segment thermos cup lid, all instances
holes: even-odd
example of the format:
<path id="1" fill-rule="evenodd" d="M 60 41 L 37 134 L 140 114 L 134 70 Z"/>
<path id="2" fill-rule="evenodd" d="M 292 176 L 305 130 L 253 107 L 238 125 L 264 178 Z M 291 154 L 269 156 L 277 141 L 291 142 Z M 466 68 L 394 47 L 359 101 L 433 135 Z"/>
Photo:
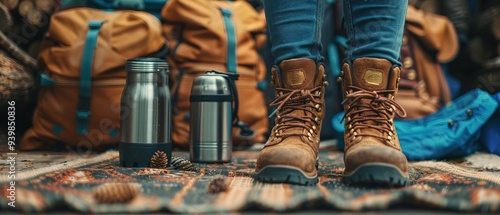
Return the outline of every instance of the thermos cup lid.
<path id="1" fill-rule="evenodd" d="M 170 67 L 166 61 L 159 58 L 149 58 L 145 57 L 147 58 L 136 58 L 128 60 L 127 59 L 126 66 L 126 71 L 129 72 L 149 73 L 162 71 L 163 72 L 169 72 L 168 68 Z"/>
<path id="2" fill-rule="evenodd" d="M 231 90 L 228 81 L 227 75 L 216 73 L 211 72 L 207 72 L 207 73 L 199 76 L 194 79 L 191 91 L 191 98 L 199 96 L 216 95 L 227 95 L 229 99 L 228 101 L 231 101 Z"/>

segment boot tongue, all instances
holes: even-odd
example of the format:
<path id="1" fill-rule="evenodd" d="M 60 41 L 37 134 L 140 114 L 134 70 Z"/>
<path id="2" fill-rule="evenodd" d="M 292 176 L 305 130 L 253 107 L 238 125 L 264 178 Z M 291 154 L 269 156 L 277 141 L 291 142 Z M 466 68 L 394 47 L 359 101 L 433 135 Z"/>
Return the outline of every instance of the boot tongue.
<path id="1" fill-rule="evenodd" d="M 294 59 L 282 61 L 279 65 L 280 69 L 281 85 L 283 88 L 292 89 L 311 89 L 318 85 L 316 78 L 317 74 L 316 69 L 317 71 L 316 64 L 313 60 L 309 59 Z"/>
<path id="2" fill-rule="evenodd" d="M 370 91 L 386 90 L 390 87 L 389 84 L 389 76 L 391 73 L 392 63 L 389 61 L 384 59 L 366 58 L 360 58 L 355 60 L 352 66 L 353 67 L 351 76 L 353 85 Z"/>

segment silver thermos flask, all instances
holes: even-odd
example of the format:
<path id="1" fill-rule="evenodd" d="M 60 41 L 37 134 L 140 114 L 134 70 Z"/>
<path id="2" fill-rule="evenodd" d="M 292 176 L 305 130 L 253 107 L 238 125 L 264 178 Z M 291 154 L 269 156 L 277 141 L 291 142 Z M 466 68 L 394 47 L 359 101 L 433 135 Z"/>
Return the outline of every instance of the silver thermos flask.
<path id="1" fill-rule="evenodd" d="M 158 58 L 137 58 L 126 61 L 126 71 L 127 73 L 126 84 L 121 97 L 120 122 L 120 129 L 121 141 L 119 147 L 120 164 L 125 167 L 146 167 L 150 166 L 150 161 L 155 152 L 162 151 L 166 153 L 168 158 L 167 166 L 170 166 L 172 148 L 171 137 L 171 109 L 170 92 L 168 86 L 168 80 L 169 66 L 167 62 Z"/>
<path id="2" fill-rule="evenodd" d="M 238 110 L 237 103 L 237 94 L 234 82 L 238 76 L 235 74 L 225 74 L 213 71 L 210 71 L 195 78 L 193 82 L 190 99 L 190 160 L 194 162 L 207 163 L 223 163 L 231 161 L 232 151 L 232 125 Z"/>

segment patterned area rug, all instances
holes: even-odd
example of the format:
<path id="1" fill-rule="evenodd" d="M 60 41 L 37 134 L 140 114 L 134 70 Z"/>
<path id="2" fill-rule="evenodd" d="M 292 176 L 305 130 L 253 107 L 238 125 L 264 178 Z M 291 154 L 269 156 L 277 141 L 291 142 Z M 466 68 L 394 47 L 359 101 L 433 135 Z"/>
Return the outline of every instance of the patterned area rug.
<path id="1" fill-rule="evenodd" d="M 252 177 L 254 169 L 257 153 L 252 151 L 236 152 L 232 163 L 220 165 L 197 165 L 199 172 L 191 172 L 168 169 L 163 170 L 148 168 L 123 168 L 118 166 L 118 151 L 108 152 L 84 158 L 69 154 L 41 153 L 18 154 L 17 158 L 16 186 L 16 208 L 8 206 L 9 187 L 8 166 L 0 167 L 0 210 L 11 209 L 24 212 L 47 212 L 61 209 L 87 213 L 160 212 L 198 213 L 203 212 L 229 212 L 250 210 L 269 211 L 293 211 L 320 208 L 324 209 L 356 211 L 369 210 L 379 210 L 397 207 L 405 207 L 447 210 L 453 211 L 500 213 L 500 176 L 496 167 L 482 168 L 466 165 L 469 161 L 455 162 L 434 162 L 430 161 L 411 163 L 410 169 L 411 185 L 405 188 L 375 188 L 347 186 L 341 182 L 343 168 L 342 153 L 325 151 L 320 152 L 320 183 L 316 186 L 308 187 L 284 184 L 265 184 L 254 181 Z M 92 191 L 96 186 L 112 182 L 130 183 L 139 187 L 139 194 L 127 204 L 99 204 L 92 195 Z M 230 188 L 225 192 L 214 194 L 208 193 L 208 184 L 218 175 L 226 176 Z M 188 157 L 186 153 L 174 153 L 174 156 Z M 2 160 L 7 159 L 4 153 Z"/>

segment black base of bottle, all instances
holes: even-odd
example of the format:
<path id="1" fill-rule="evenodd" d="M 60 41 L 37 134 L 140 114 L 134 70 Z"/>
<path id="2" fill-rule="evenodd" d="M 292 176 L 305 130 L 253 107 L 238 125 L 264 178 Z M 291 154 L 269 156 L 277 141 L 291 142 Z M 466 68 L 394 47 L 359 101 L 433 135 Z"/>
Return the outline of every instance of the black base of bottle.
<path id="1" fill-rule="evenodd" d="M 171 162 L 172 154 L 172 143 L 156 143 L 152 144 L 150 143 L 130 143 L 120 142 L 119 146 L 119 150 L 120 166 L 127 167 L 149 167 L 151 159 L 155 152 L 160 151 L 164 151 L 167 155 L 168 160 L 167 167 L 169 167 Z"/>

